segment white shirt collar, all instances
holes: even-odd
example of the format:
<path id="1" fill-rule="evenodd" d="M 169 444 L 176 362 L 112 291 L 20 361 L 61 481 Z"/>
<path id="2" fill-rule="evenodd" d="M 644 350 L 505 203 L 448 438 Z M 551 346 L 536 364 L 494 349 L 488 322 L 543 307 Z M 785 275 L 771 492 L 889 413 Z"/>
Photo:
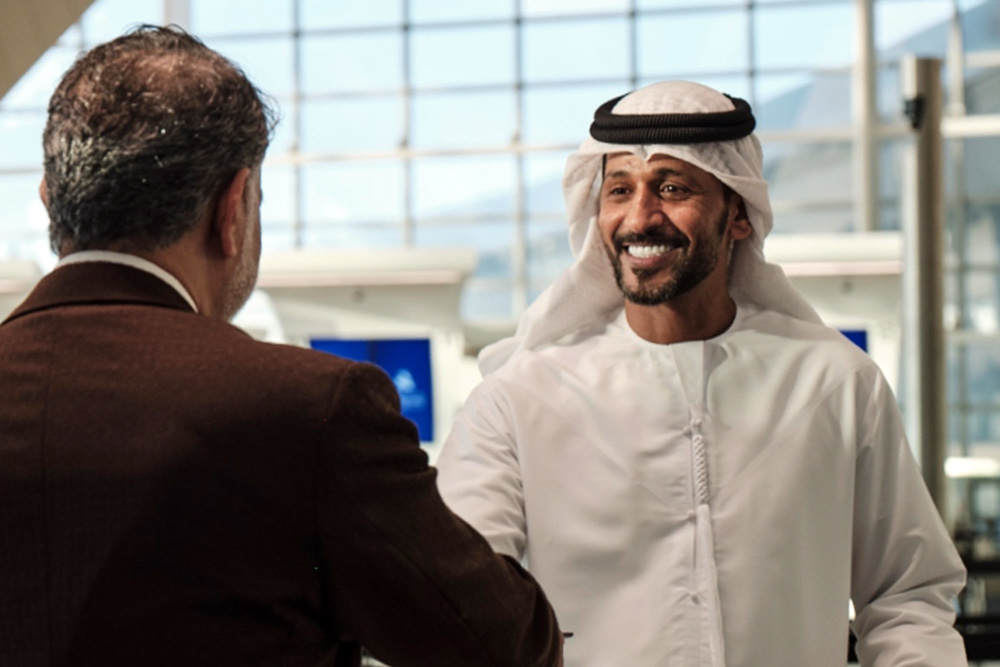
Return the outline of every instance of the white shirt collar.
<path id="1" fill-rule="evenodd" d="M 138 256 L 118 252 L 103 250 L 88 250 L 75 252 L 60 259 L 55 268 L 71 264 L 91 262 L 106 262 L 125 265 L 150 273 L 165 282 L 173 288 L 188 302 L 195 312 L 198 312 L 198 308 L 192 296 L 177 278 L 156 264 Z"/>

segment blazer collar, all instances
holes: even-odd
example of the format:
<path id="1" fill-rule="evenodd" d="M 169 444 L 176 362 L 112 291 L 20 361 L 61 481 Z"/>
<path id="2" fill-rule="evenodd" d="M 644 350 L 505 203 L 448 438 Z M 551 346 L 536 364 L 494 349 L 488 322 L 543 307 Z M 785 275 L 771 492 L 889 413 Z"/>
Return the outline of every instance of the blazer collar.
<path id="1" fill-rule="evenodd" d="M 174 288 L 150 273 L 126 265 L 103 262 L 89 262 L 59 266 L 41 279 L 28 296 L 6 319 L 5 323 L 29 313 L 61 306 L 105 304 L 123 304 L 150 305 L 194 312 L 189 304 Z"/>

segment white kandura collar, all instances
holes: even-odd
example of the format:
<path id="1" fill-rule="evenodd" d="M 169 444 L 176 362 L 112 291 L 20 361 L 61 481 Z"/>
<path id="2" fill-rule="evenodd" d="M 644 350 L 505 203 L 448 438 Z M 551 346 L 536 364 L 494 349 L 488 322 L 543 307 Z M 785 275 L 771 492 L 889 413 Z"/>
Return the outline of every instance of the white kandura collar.
<path id="1" fill-rule="evenodd" d="M 725 330 L 709 339 L 690 341 L 686 341 L 682 343 L 662 344 L 646 340 L 636 333 L 627 320 L 627 315 L 623 307 L 609 325 L 609 330 L 651 349 L 665 349 L 671 346 L 684 345 L 688 343 L 716 343 L 720 342 L 733 332 L 742 328 L 744 319 L 757 310 L 752 306 L 737 304 L 734 319 Z"/>

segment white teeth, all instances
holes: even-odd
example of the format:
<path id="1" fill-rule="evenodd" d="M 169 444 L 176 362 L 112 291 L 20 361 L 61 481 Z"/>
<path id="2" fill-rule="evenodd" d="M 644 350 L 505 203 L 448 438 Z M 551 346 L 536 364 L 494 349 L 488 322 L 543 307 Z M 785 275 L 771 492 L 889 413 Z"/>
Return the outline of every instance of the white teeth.
<path id="1" fill-rule="evenodd" d="M 667 246 L 663 245 L 649 246 L 631 245 L 626 248 L 629 255 L 638 258 L 648 258 L 666 253 L 668 250 Z"/>

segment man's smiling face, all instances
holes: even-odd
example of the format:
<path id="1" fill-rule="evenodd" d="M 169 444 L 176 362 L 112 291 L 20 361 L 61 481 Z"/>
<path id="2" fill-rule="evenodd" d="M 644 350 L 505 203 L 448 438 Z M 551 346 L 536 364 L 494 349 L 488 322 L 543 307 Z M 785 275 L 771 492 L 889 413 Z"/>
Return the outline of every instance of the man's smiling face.
<path id="1" fill-rule="evenodd" d="M 654 155 L 648 161 L 630 153 L 620 153 L 607 156 L 599 199 L 598 225 L 602 240 L 612 264 L 619 287 L 628 300 L 641 305 L 660 305 L 707 282 L 725 289 L 731 222 L 740 210 L 739 199 L 711 174 L 687 162 L 663 155 Z"/>

